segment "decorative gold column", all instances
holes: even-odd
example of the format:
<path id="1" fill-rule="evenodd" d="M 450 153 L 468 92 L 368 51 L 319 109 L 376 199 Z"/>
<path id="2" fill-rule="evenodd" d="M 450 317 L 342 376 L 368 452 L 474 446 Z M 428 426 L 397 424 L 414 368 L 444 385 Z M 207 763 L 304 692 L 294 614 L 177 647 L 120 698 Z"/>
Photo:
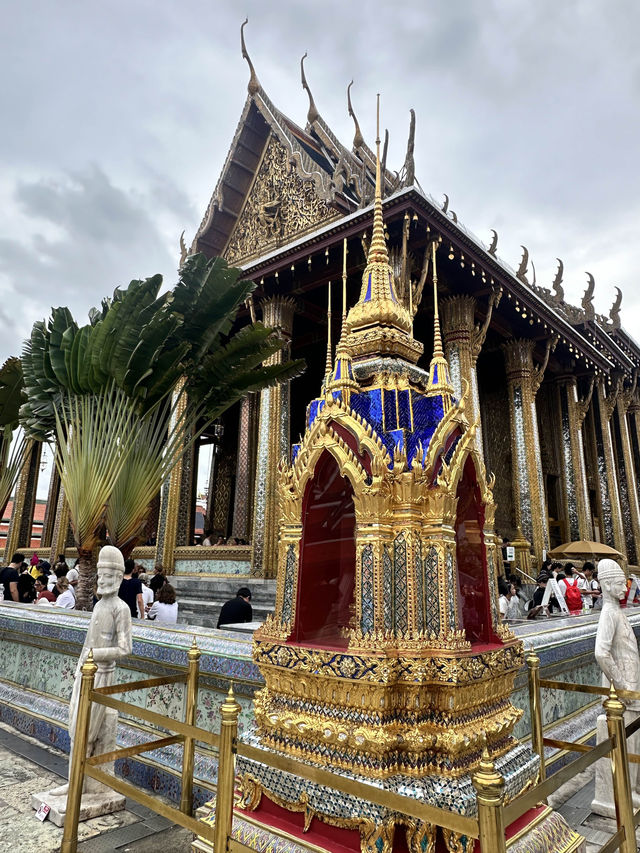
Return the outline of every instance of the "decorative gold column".
<path id="1" fill-rule="evenodd" d="M 571 541 L 592 539 L 593 533 L 589 510 L 589 505 L 585 458 L 581 428 L 587 409 L 578 399 L 577 382 L 575 376 L 567 375 L 557 378 L 560 414 L 560 437 L 562 457 L 563 488 L 566 499 L 569 527 L 569 537 Z"/>
<path id="2" fill-rule="evenodd" d="M 535 398 L 543 378 L 552 344 L 552 338 L 547 341 L 547 350 L 543 364 L 534 368 L 533 360 L 534 340 L 513 340 L 503 344 L 508 386 L 512 449 L 512 478 L 516 527 L 533 546 L 534 555 L 541 562 L 543 550 L 549 550 L 549 538 L 547 512 L 545 500 Z"/>
<path id="3" fill-rule="evenodd" d="M 632 400 L 635 390 L 635 382 L 634 386 L 621 392 L 617 398 L 616 406 L 612 419 L 612 425 L 618 451 L 618 467 L 621 510 L 623 517 L 623 529 L 626 535 L 627 554 L 630 564 L 637 565 L 640 552 L 640 509 L 638 501 L 637 480 L 634 468 L 632 448 L 626 415 Z"/>
<path id="4" fill-rule="evenodd" d="M 8 530 L 5 551 L 5 563 L 9 562 L 12 555 L 20 548 L 30 548 L 39 467 L 42 448 L 42 443 L 32 440 L 28 442 L 22 467 L 17 481 L 13 503 L 13 508 Z"/>
<path id="5" fill-rule="evenodd" d="M 66 500 L 64 489 L 61 484 L 58 494 L 53 528 L 50 546 L 50 554 L 49 561 L 53 567 L 59 554 L 64 554 L 66 549 L 69 536 L 70 518 L 68 504 Z"/>
<path id="6" fill-rule="evenodd" d="M 443 331 L 445 353 L 450 369 L 450 375 L 457 397 L 461 398 L 464 392 L 463 379 L 470 384 L 469 420 L 478 424 L 475 436 L 477 449 L 483 454 L 483 447 L 480 406 L 476 367 L 478 357 L 484 343 L 491 319 L 493 308 L 499 303 L 500 291 L 494 291 L 490 296 L 485 320 L 482 326 L 475 324 L 476 299 L 472 296 L 464 295 L 450 297 L 442 302 Z"/>
<path id="7" fill-rule="evenodd" d="M 52 543 L 59 494 L 61 486 L 60 478 L 57 467 L 54 462 L 50 480 L 43 524 L 40 547 L 43 550 L 50 547 Z"/>
<path id="8" fill-rule="evenodd" d="M 277 554 L 279 511 L 276 485 L 281 458 L 289 459 L 290 445 L 289 431 L 290 423 L 290 383 L 287 381 L 275 387 L 264 389 L 260 394 L 257 459 L 253 514 L 252 557 L 252 575 L 275 578 L 277 571 Z M 264 326 L 277 329 L 288 342 L 281 351 L 270 357 L 266 364 L 276 364 L 288 359 L 295 307 L 295 302 L 292 298 L 275 296 L 261 303 Z"/>
<path id="9" fill-rule="evenodd" d="M 597 383 L 596 392 L 593 398 L 594 418 L 598 471 L 598 480 L 601 499 L 603 527 L 606 543 L 614 547 L 627 557 L 627 550 L 623 528 L 617 478 L 610 423 L 621 389 L 620 381 L 606 395 L 604 379 L 600 378 Z"/>
<path id="10" fill-rule="evenodd" d="M 241 401 L 240 410 L 236 474 L 233 516 L 232 537 L 249 541 L 251 534 L 251 524 L 255 468 L 258 410 L 258 394 L 250 393 Z"/>
<path id="11" fill-rule="evenodd" d="M 627 412 L 627 425 L 629 434 L 636 484 L 640 484 L 640 394 L 636 388 L 635 392 L 631 396 L 630 403 Z M 637 543 L 637 548 L 640 552 L 640 543 Z"/>
<path id="12" fill-rule="evenodd" d="M 173 573 L 175 565 L 175 550 L 177 543 L 180 508 L 181 488 L 183 477 L 183 456 L 181 456 L 171 471 L 162 488 L 161 500 L 157 534 L 156 559 L 164 568 L 167 574 Z M 172 418 L 177 419 L 182 413 L 186 406 L 186 397 L 183 395 Z M 177 395 L 181 392 L 182 384 L 173 394 Z"/>

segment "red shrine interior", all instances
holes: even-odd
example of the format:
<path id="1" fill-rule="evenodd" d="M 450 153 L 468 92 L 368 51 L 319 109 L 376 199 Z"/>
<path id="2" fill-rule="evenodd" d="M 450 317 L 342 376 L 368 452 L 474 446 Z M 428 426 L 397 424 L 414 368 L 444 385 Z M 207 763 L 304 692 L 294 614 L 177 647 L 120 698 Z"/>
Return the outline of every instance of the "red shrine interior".
<path id="1" fill-rule="evenodd" d="M 314 475 L 307 485 L 303 503 L 303 532 L 301 544 L 296 619 L 291 639 L 295 642 L 326 645 L 347 648 L 349 627 L 354 605 L 356 553 L 355 512 L 352 487 L 349 481 L 341 476 L 337 462 L 329 452 L 324 451 L 316 466 Z"/>

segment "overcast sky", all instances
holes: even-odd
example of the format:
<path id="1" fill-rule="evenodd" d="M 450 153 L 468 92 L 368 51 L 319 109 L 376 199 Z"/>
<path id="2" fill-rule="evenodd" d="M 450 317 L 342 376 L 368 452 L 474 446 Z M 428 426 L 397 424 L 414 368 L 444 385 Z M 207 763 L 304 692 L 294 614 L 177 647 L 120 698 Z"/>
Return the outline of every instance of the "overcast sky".
<path id="1" fill-rule="evenodd" d="M 299 78 L 299 57 L 308 50 L 306 73 L 320 113 L 343 141 L 350 145 L 354 130 L 346 110 L 346 86 L 353 77 L 353 103 L 369 144 L 375 139 L 375 92 L 381 92 L 383 125 L 391 130 L 389 166 L 398 170 L 403 163 L 410 107 L 417 111 L 416 174 L 424 189 L 439 199 L 446 191 L 460 220 L 487 242 L 492 227 L 501 234 L 497 253 L 517 267 L 523 243 L 529 247 L 541 284 L 550 285 L 558 256 L 564 260 L 566 295 L 579 303 L 588 270 L 596 276 L 595 309 L 608 313 L 617 285 L 623 289 L 622 324 L 639 338 L 640 296 L 636 287 L 640 191 L 638 144 L 640 89 L 640 11 L 636 1 L 498 0 L 376 3 L 325 0 L 321 3 L 208 0 L 77 0 L 23 0 L 4 6 L 0 38 L 1 106 L 0 168 L 0 361 L 18 352 L 35 319 L 46 317 L 52 305 L 68 305 L 81 323 L 92 305 L 132 278 L 161 272 L 169 283 L 175 281 L 180 231 L 192 240 L 220 172 L 244 104 L 248 72 L 239 48 L 239 27 L 248 14 L 247 45 L 264 90 L 281 110 L 304 127 L 308 102 Z"/>

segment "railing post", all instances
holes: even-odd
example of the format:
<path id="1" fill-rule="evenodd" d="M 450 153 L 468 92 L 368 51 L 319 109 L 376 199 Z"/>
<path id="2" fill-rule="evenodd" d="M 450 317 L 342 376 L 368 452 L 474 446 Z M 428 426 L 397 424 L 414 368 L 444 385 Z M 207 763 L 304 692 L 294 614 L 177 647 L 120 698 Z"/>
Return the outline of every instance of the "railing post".
<path id="1" fill-rule="evenodd" d="M 216 808 L 214 842 L 215 853 L 226 853 L 232 827 L 233 811 L 233 802 L 235 782 L 235 759 L 234 746 L 237 735 L 237 724 L 240 707 L 235 700 L 232 684 L 226 698 L 221 707 L 221 720 L 217 783 L 216 788 Z"/>
<path id="2" fill-rule="evenodd" d="M 540 763 L 539 778 L 541 783 L 546 777 L 545 757 L 544 752 L 542 710 L 540 691 L 540 660 L 532 649 L 526 659 L 528 670 L 529 698 L 532 738 L 532 749 L 539 755 Z"/>
<path id="3" fill-rule="evenodd" d="M 503 815 L 505 782 L 503 776 L 495 770 L 495 766 L 489 755 L 487 747 L 485 746 L 478 771 L 473 774 L 472 780 L 475 788 L 478 811 L 479 839 L 482 853 L 506 853 L 506 845 L 504 821 Z"/>
<path id="4" fill-rule="evenodd" d="M 611 757 L 611 764 L 616 817 L 618 829 L 624 826 L 625 838 L 619 846 L 620 853 L 636 853 L 635 827 L 631 785 L 627 749 L 624 715 L 624 706 L 619 699 L 612 684 L 609 696 L 603 703 L 606 713 L 608 733 L 613 742 Z"/>
<path id="5" fill-rule="evenodd" d="M 67 807 L 64 824 L 63 836 L 60 853 L 76 853 L 78 825 L 84 780 L 84 774 L 91 709 L 91 702 L 90 695 L 94 685 L 94 679 L 97 668 L 93 658 L 93 651 L 90 650 L 86 660 L 81 669 L 81 682 L 79 699 L 69 772 L 69 781 L 67 799 Z"/>
<path id="6" fill-rule="evenodd" d="M 183 750 L 182 778 L 180 810 L 187 815 L 192 815 L 193 803 L 193 786 L 195 751 L 195 738 L 185 736 Z M 195 726 L 196 718 L 199 672 L 199 660 L 201 656 L 194 636 L 192 645 L 188 653 L 188 673 L 186 695 L 185 721 L 188 725 Z"/>

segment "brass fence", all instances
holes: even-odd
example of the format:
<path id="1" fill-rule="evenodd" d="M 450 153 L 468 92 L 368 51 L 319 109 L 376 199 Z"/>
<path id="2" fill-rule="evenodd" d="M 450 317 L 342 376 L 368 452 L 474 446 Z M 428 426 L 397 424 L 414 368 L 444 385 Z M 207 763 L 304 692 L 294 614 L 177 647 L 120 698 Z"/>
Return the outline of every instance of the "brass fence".
<path id="1" fill-rule="evenodd" d="M 74 742 L 70 762 L 70 782 L 61 853 L 76 853 L 78 822 L 85 775 L 95 779 L 213 843 L 215 853 L 242 853 L 251 849 L 231 837 L 235 786 L 235 756 L 241 755 L 324 786 L 388 808 L 396 812 L 480 841 L 484 853 L 506 853 L 505 828 L 540 803 L 567 781 L 599 759 L 610 753 L 618 830 L 601 849 L 599 853 L 636 853 L 635 828 L 640 821 L 640 809 L 634 815 L 628 761 L 640 762 L 640 756 L 627 755 L 626 738 L 640 728 L 640 718 L 625 729 L 621 698 L 640 698 L 640 694 L 540 679 L 539 660 L 532 652 L 527 658 L 531 709 L 533 750 L 540 756 L 539 784 L 505 805 L 505 779 L 497 770 L 486 749 L 472 780 L 476 791 L 477 817 L 462 815 L 262 749 L 237 741 L 239 707 L 231 688 L 221 707 L 221 726 L 219 735 L 195 726 L 200 656 L 195 640 L 188 654 L 188 667 L 186 673 L 99 688 L 93 687 L 96 668 L 91 652 L 82 668 L 80 696 Z M 595 747 L 544 738 L 540 691 L 542 687 L 604 695 L 609 738 Z M 100 769 L 99 765 L 175 743 L 183 743 L 182 789 L 179 809 Z M 86 758 L 88 732 L 92 703 L 100 704 L 134 716 L 174 733 L 170 736 Z M 211 826 L 195 819 L 192 814 L 194 754 L 196 740 L 218 749 L 218 768 L 215 824 Z M 174 683 L 186 684 L 185 721 L 181 722 L 164 715 L 112 698 L 113 694 Z M 547 779 L 544 755 L 545 745 L 585 753 Z"/>

